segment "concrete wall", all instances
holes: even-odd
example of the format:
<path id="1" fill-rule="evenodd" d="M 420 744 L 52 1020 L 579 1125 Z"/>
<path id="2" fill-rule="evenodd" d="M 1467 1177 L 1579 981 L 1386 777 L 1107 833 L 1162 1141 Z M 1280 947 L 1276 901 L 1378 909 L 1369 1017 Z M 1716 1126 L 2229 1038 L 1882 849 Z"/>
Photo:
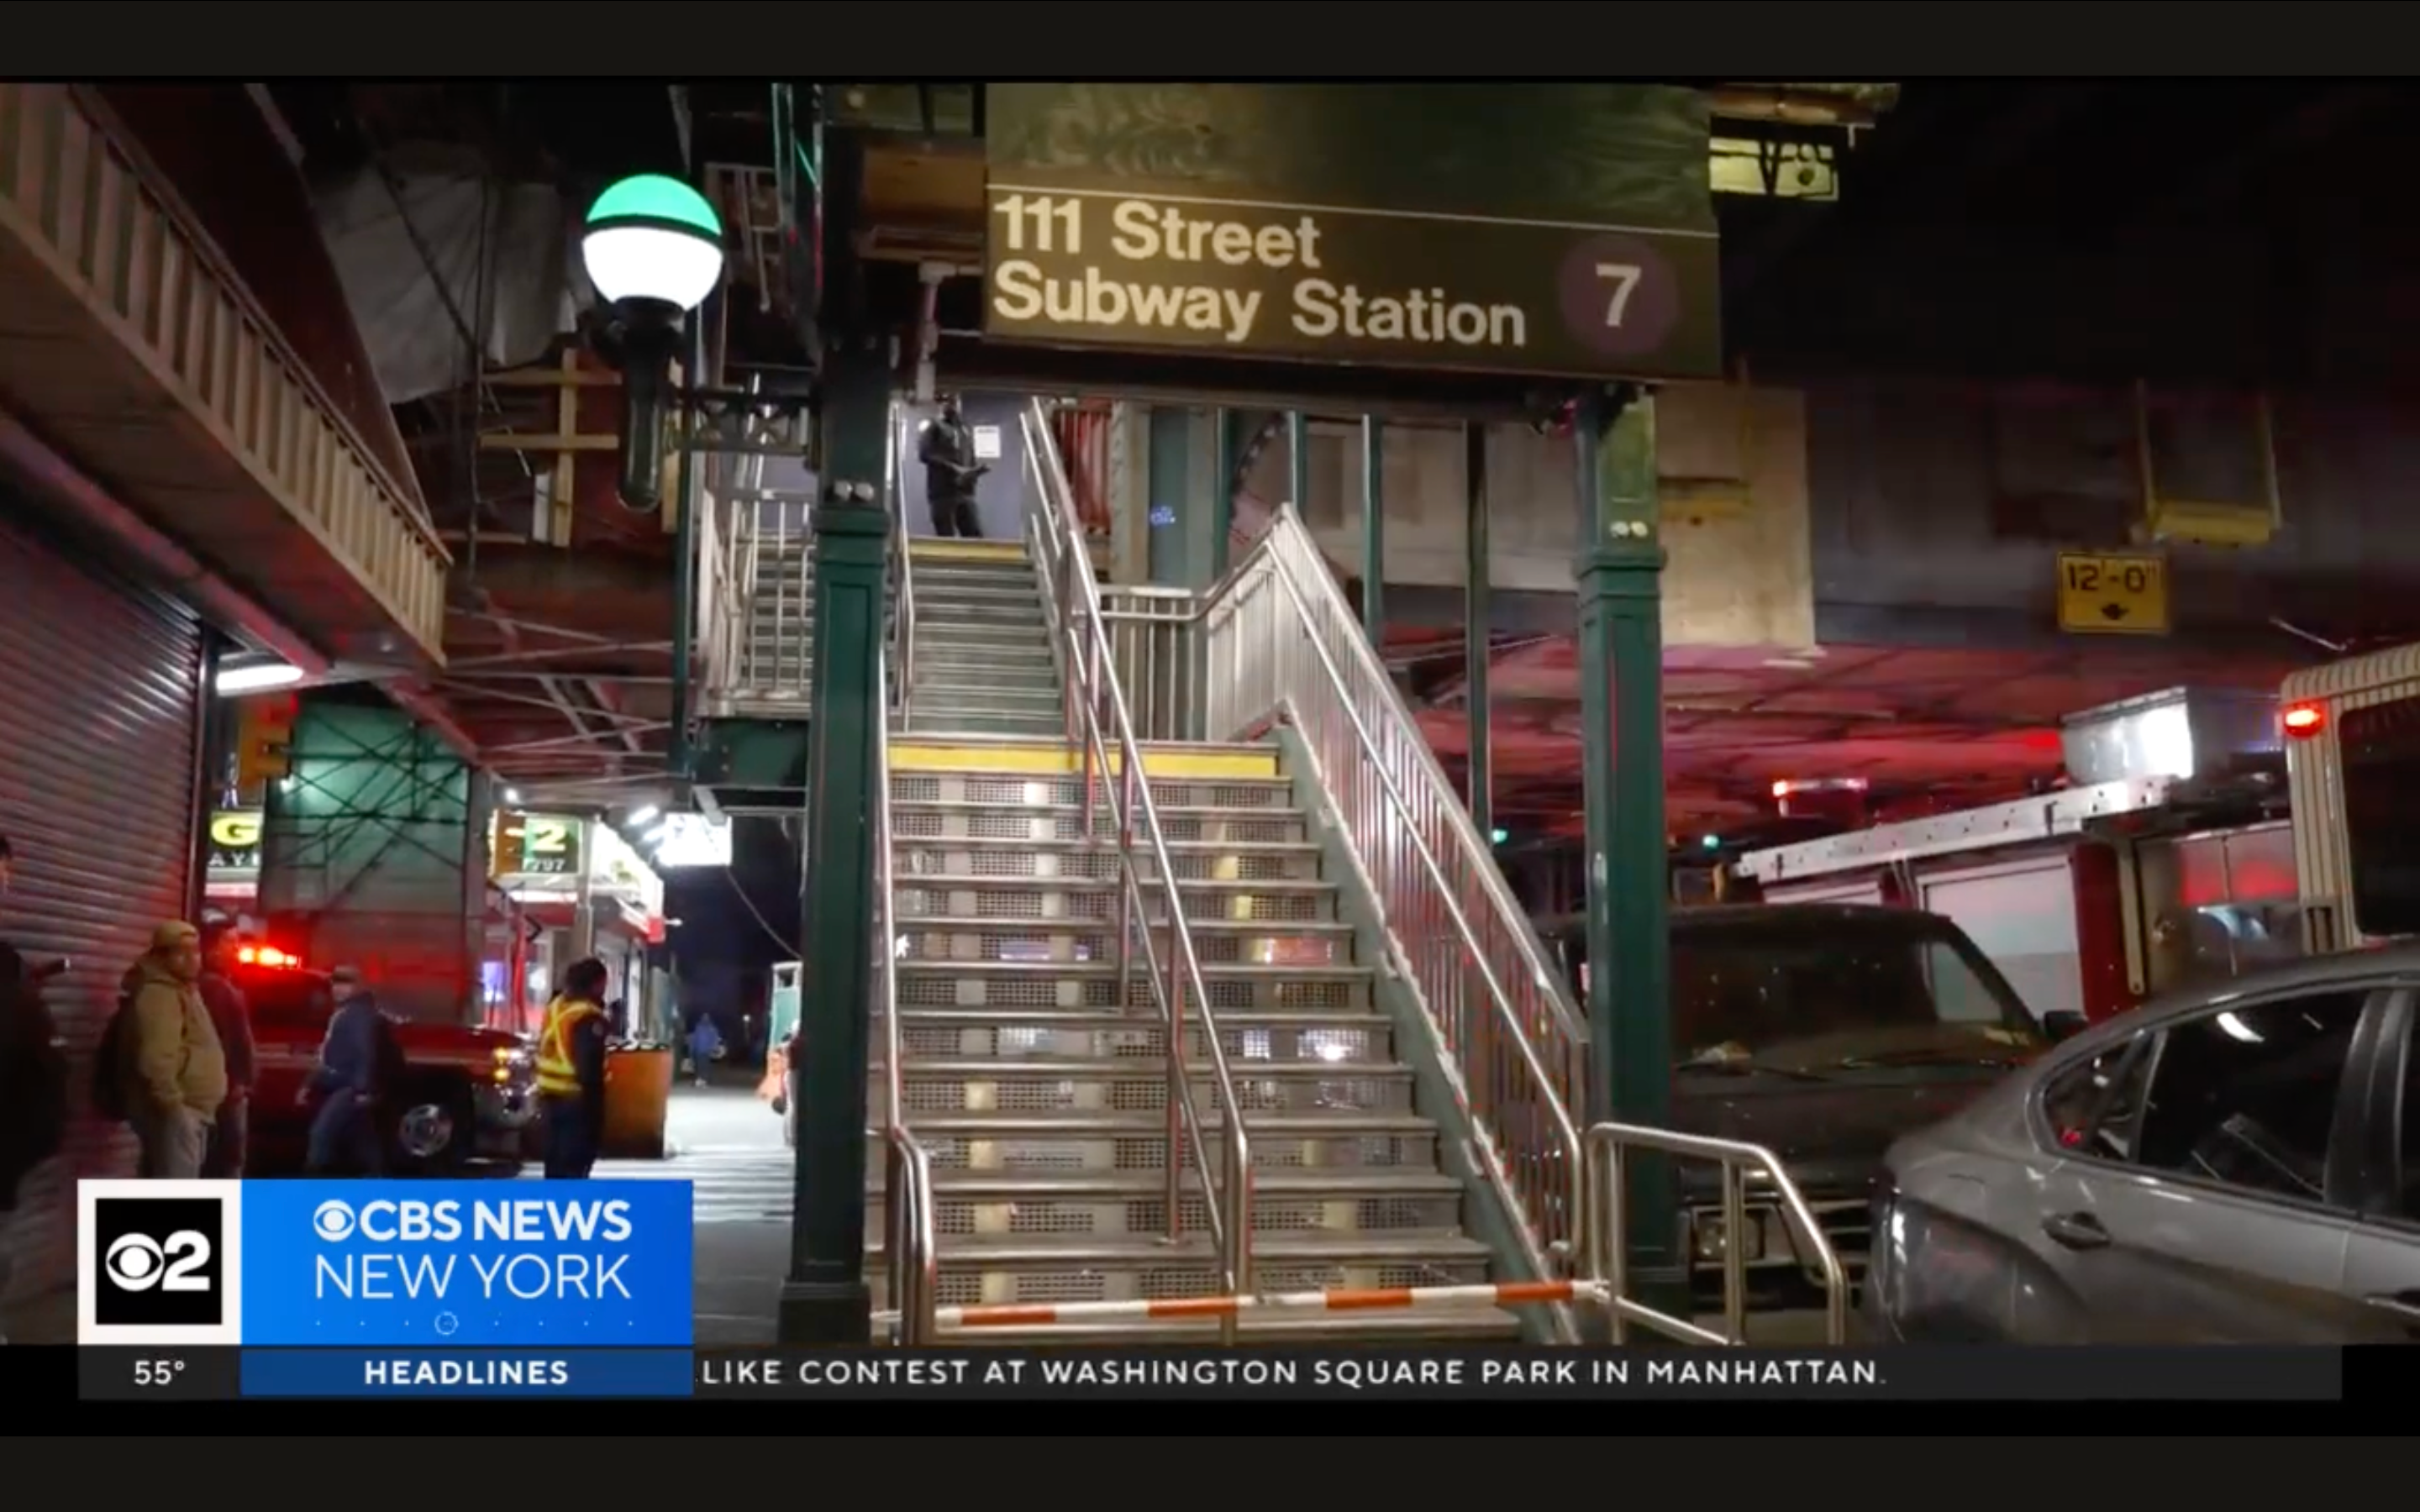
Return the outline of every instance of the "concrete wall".
<path id="1" fill-rule="evenodd" d="M 1900 378 L 1830 377 L 1805 385 L 1815 592 L 1831 639 L 1858 639 L 1853 622 L 1929 613 L 1962 618 L 1975 634 L 2054 634 L 2055 554 L 2062 548 L 2125 546 L 2142 513 L 2131 402 L 2123 393 L 2063 393 Z M 2407 603 L 2420 556 L 2420 522 L 2408 508 L 2409 479 L 2420 473 L 2420 436 L 2385 401 L 2286 396 L 2276 401 L 2274 429 L 2284 527 L 2269 544 L 2246 548 L 2170 547 L 2175 613 L 2181 628 L 2258 627 L 2272 613 L 2343 631 L 2420 629 Z M 2156 467 L 2164 493 L 2219 501 L 2257 499 L 2262 492 L 2249 409 L 2211 409 L 2192 422 L 2160 427 Z"/>
<path id="2" fill-rule="evenodd" d="M 1656 399 L 1660 470 L 1667 479 L 1665 631 L 1671 643 L 1785 648 L 1810 645 L 1813 634 L 1804 408 L 1793 391 L 1676 387 Z M 1487 482 L 1492 583 L 1498 590 L 1568 595 L 1580 532 L 1572 441 L 1522 426 L 1499 425 L 1490 429 Z M 1464 444 L 1459 428 L 1397 426 L 1386 431 L 1382 487 L 1387 517 L 1385 580 L 1390 585 L 1459 588 L 1466 581 Z M 1311 494 L 1302 514 L 1330 558 L 1349 572 L 1361 573 L 1362 448 L 1357 427 L 1320 425 L 1311 434 Z M 1261 455 L 1249 479 L 1249 490 L 1272 502 L 1283 500 L 1291 486 L 1289 445 L 1282 436 Z M 1744 486 L 1710 487 L 1716 479 L 1744 479 Z"/>

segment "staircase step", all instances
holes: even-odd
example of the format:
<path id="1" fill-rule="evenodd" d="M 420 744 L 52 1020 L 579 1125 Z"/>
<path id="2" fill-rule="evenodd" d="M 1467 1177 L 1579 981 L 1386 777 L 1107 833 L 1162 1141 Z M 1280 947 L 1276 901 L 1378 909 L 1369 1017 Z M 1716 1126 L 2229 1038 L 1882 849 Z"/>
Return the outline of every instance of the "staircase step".
<path id="1" fill-rule="evenodd" d="M 1165 1056 L 1168 1028 L 1156 1012 L 1126 1014 L 1078 1010 L 902 1009 L 900 1018 L 903 1067 L 923 1059 L 1018 1061 L 1031 1057 Z M 1217 1022 L 1223 1045 L 1234 1068 L 1308 1062 L 1357 1066 L 1392 1062 L 1393 1023 L 1385 1014 L 1240 1010 L 1218 1013 Z M 1206 1057 L 1208 1036 L 1197 1014 L 1187 1016 L 1187 1055 L 1197 1059 Z"/>
<path id="2" fill-rule="evenodd" d="M 998 805 L 936 801 L 908 802 L 892 800 L 892 835 L 897 840 L 960 837 L 1059 839 L 1071 840 L 1083 837 L 1084 808 L 1079 804 Z M 1171 844 L 1195 842 L 1216 844 L 1292 843 L 1303 841 L 1308 822 L 1298 811 L 1249 808 L 1155 804 L 1162 834 Z M 1109 835 L 1113 821 L 1107 799 L 1094 806 L 1097 835 Z"/>
<path id="3" fill-rule="evenodd" d="M 893 964 L 901 1007 L 1091 1008 L 1149 1008 L 1155 1003 L 1153 981 L 1138 969 L 1125 980 L 1122 995 L 1116 963 L 931 962 L 909 960 Z M 1334 964 L 1311 967 L 1202 964 L 1201 970 L 1213 1012 L 1229 1009 L 1367 1010 L 1374 974 L 1370 967 Z"/>
<path id="4" fill-rule="evenodd" d="M 939 1244 L 939 1305 L 1124 1300 L 1213 1295 L 1223 1289 L 1207 1233 L 1188 1236 L 1173 1244 L 1150 1236 L 1117 1239 L 1082 1238 L 1054 1242 L 1015 1239 L 998 1241 L 952 1239 Z M 1337 1235 L 1256 1234 L 1253 1246 L 1254 1283 L 1262 1290 L 1470 1284 L 1485 1280 L 1489 1257 L 1482 1244 L 1458 1236 L 1372 1234 Z M 869 1264 L 880 1263 L 880 1248 L 869 1246 Z"/>
<path id="5" fill-rule="evenodd" d="M 1080 773 L 1018 773 L 969 770 L 919 770 L 903 767 L 894 749 L 891 792 L 894 805 L 953 803 L 1001 810 L 1081 809 L 1086 782 Z M 1283 777 L 1259 775 L 1202 777 L 1155 774 L 1148 779 L 1156 808 L 1162 810 L 1199 809 L 1247 810 L 1291 816 L 1297 813 L 1291 781 Z"/>
<path id="6" fill-rule="evenodd" d="M 1027 1239 L 1057 1243 L 1085 1239 L 1164 1238 L 1168 1224 L 1165 1176 L 1145 1173 L 1055 1178 L 954 1173 L 936 1180 L 934 1222 L 939 1245 Z M 1454 1179 L 1438 1173 L 1271 1172 L 1253 1182 L 1253 1227 L 1256 1246 L 1270 1236 L 1429 1235 L 1442 1238 L 1459 1236 L 1461 1185 Z M 1181 1232 L 1207 1230 L 1209 1196 L 1194 1172 L 1182 1173 L 1178 1201 Z M 878 1205 L 884 1195 L 878 1183 L 869 1188 L 869 1203 Z"/>
<path id="7" fill-rule="evenodd" d="M 1114 960 L 1118 948 L 1118 919 L 1006 920 L 978 917 L 923 916 L 897 919 L 903 961 L 1032 961 L 1068 962 Z M 1265 923 L 1222 919 L 1188 920 L 1188 933 L 1202 964 L 1247 964 L 1311 967 L 1351 963 L 1355 947 L 1352 926 L 1337 920 Z M 1164 962 L 1171 932 L 1163 918 L 1148 924 L 1153 948 Z M 1140 942 L 1128 946 L 1140 960 Z"/>
<path id="8" fill-rule="evenodd" d="M 901 1066 L 903 1111 L 911 1127 L 927 1115 L 958 1113 L 1070 1115 L 1091 1112 L 1165 1112 L 1168 1066 L 1157 1060 L 914 1060 Z M 1413 1075 L 1407 1068 L 1392 1066 L 1342 1067 L 1313 1061 L 1232 1068 L 1238 1102 L 1248 1119 L 1266 1113 L 1311 1117 L 1412 1110 Z M 1205 1063 L 1187 1068 L 1197 1108 L 1214 1102 L 1212 1072 Z"/>
<path id="9" fill-rule="evenodd" d="M 920 702 L 908 722 L 908 732 L 919 736 L 950 737 L 970 734 L 1041 735 L 1054 733 L 1063 727 L 1058 716 L 980 713 L 956 714 L 946 710 L 927 710 Z"/>
<path id="10" fill-rule="evenodd" d="M 934 711 L 961 711 L 965 714 L 1023 714 L 1048 718 L 1064 718 L 1064 703 L 1056 687 L 985 687 L 978 682 L 939 682 L 918 676 L 915 685 L 915 705 Z"/>
<path id="11" fill-rule="evenodd" d="M 941 873 L 896 877 L 893 888 L 902 928 L 914 928 L 914 920 L 922 917 L 981 918 L 1022 921 L 1066 918 L 1114 919 L 1121 882 L 1107 877 L 996 877 Z M 1333 882 L 1306 880 L 1246 883 L 1180 879 L 1177 893 L 1189 920 L 1199 918 L 1254 922 L 1288 923 L 1335 918 L 1339 893 Z M 1142 890 L 1148 918 L 1156 922 L 1167 918 L 1165 889 L 1155 885 Z"/>
<path id="12" fill-rule="evenodd" d="M 1164 1113 L 1017 1117 L 999 1114 L 938 1115 L 917 1118 L 910 1126 L 932 1161 L 938 1180 L 944 1172 L 975 1170 L 1012 1174 L 1130 1173 L 1163 1170 L 1168 1149 Z M 1249 1144 L 1255 1170 L 1291 1169 L 1435 1171 L 1438 1131 L 1432 1121 L 1415 1115 L 1392 1114 L 1264 1115 L 1249 1118 Z M 1207 1128 L 1218 1129 L 1222 1117 L 1214 1103 L 1200 1109 Z M 873 1140 L 873 1167 L 879 1168 L 881 1140 Z"/>
<path id="13" fill-rule="evenodd" d="M 1038 584 L 1030 574 L 1016 577 L 1002 575 L 995 579 L 932 577 L 918 580 L 915 596 L 920 616 L 941 606 L 1006 604 L 1040 611 L 1043 603 Z"/>
<path id="14" fill-rule="evenodd" d="M 916 839 L 894 837 L 895 874 L 902 879 L 932 874 L 965 874 L 993 876 L 1115 878 L 1124 864 L 1113 840 L 1016 841 L 955 838 Z M 1169 841 L 1169 860 L 1179 879 L 1254 882 L 1318 880 L 1324 862 L 1322 850 L 1311 842 L 1235 844 L 1224 842 Z M 1159 858 L 1145 849 L 1135 856 L 1136 871 L 1147 883 L 1158 879 Z M 920 722 L 928 717 L 919 709 Z"/>
<path id="15" fill-rule="evenodd" d="M 1295 1309 L 1244 1313 L 1238 1320 L 1238 1343 L 1243 1346 L 1343 1344 L 1398 1347 L 1515 1341 L 1521 1336 L 1519 1319 L 1503 1309 L 1472 1307 L 1443 1310 L 1327 1313 Z M 1035 1348 L 1041 1347 L 1218 1345 L 1224 1336 L 1215 1318 L 1101 1319 L 1060 1324 L 987 1327 L 940 1333 L 939 1341 L 946 1344 Z"/>

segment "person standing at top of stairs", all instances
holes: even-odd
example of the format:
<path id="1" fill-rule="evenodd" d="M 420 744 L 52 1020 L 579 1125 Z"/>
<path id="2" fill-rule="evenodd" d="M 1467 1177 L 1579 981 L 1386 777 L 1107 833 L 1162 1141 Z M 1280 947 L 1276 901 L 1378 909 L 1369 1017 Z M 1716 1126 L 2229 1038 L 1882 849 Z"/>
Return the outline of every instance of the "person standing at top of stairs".
<path id="1" fill-rule="evenodd" d="M 961 400 L 955 393 L 942 396 L 938 417 L 926 424 L 919 440 L 919 456 L 925 470 L 926 494 L 936 533 L 945 537 L 982 539 L 975 508 L 976 482 L 989 468 L 975 459 L 972 434 L 965 420 Z"/>

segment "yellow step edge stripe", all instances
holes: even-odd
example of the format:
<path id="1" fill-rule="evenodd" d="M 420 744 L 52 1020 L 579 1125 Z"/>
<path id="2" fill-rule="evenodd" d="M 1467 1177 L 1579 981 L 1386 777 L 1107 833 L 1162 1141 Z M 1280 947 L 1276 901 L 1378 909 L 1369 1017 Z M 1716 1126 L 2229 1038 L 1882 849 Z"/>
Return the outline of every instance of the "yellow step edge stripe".
<path id="1" fill-rule="evenodd" d="M 890 752 L 892 771 L 963 771 L 1063 775 L 1081 771 L 1076 752 L 1060 746 L 976 746 L 931 745 L 894 741 Z M 1279 775 L 1277 753 L 1156 748 L 1143 751 L 1143 771 L 1147 776 L 1171 779 L 1271 778 Z M 1118 758 L 1111 754 L 1110 771 L 1120 770 Z"/>
<path id="2" fill-rule="evenodd" d="M 1023 562 L 1026 554 L 1023 543 L 949 540 L 919 540 L 910 544 L 909 552 L 912 559 L 966 560 L 990 562 Z"/>

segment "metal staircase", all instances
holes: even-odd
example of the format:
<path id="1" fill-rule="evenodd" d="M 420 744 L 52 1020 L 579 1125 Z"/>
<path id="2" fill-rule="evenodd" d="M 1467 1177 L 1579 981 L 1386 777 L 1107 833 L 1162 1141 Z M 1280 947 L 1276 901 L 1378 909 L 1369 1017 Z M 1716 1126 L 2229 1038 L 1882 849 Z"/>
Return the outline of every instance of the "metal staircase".
<path id="1" fill-rule="evenodd" d="M 1083 776 L 1016 770 L 1057 746 L 932 750 L 895 747 L 891 795 L 902 1113 L 932 1162 L 939 1306 L 1039 1304 L 1206 1296 L 1223 1290 L 1204 1184 L 1186 1165 L 1170 1099 L 1169 1033 L 1145 978 L 1131 975 L 1122 1002 L 1116 838 L 1102 804 L 1087 839 Z M 1391 1024 L 1373 1004 L 1373 967 L 1355 959 L 1353 933 L 1272 748 L 1193 746 L 1147 748 L 1142 758 L 1210 1003 L 1186 1023 L 1180 1062 L 1196 1104 L 1217 1125 L 1215 1033 L 1250 1134 L 1252 1282 L 1261 1291 L 1466 1284 L 1487 1279 L 1489 1251 L 1461 1232 L 1462 1185 L 1439 1168 L 1437 1125 L 1416 1109 L 1411 1071 L 1395 1057 Z M 1512 1320 L 1493 1312 L 1447 1320 L 1413 1315 L 1247 1319 L 1244 1335 L 1509 1334 Z M 1013 1331 L 1020 1339 L 1217 1335 L 1215 1319 L 1062 1322 Z M 1174 951 L 1162 903 L 1147 915 L 1155 954 Z M 1173 1242 L 1168 1203 L 1171 1149 L 1180 1152 Z"/>
<path id="2" fill-rule="evenodd" d="M 908 731 L 1060 737 L 1065 730 L 1061 684 L 1032 565 L 1019 543 L 923 541 L 908 546 L 915 616 L 907 720 Z"/>
<path id="3" fill-rule="evenodd" d="M 1035 501 L 1027 544 L 918 542 L 908 548 L 900 656 L 911 669 L 904 727 L 888 739 L 885 1025 L 872 1105 L 886 1111 L 884 1245 L 871 1268 L 908 1312 L 1012 1309 L 953 1336 L 971 1340 L 1510 1337 L 1517 1320 L 1493 1307 L 1437 1313 L 1276 1311 L 1231 1316 L 1151 1316 L 1140 1304 L 1239 1294 L 1470 1285 L 1490 1279 L 1493 1251 L 1464 1231 L 1466 1182 L 1447 1169 L 1445 1139 L 1402 1055 L 1336 865 L 1275 745 L 1137 742 L 1064 482 L 1039 415 L 1028 419 L 1026 450 Z M 888 1251 L 911 1242 L 931 1250 L 908 1266 Z M 902 1335 L 932 1342 L 929 1323 Z"/>

